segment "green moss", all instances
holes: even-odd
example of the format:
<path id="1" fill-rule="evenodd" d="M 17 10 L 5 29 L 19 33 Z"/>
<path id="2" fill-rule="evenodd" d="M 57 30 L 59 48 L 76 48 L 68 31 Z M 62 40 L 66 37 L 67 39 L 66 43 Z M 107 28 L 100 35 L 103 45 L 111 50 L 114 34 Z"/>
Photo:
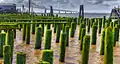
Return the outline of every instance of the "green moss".
<path id="1" fill-rule="evenodd" d="M 12 30 L 8 30 L 6 36 L 6 43 L 5 41 L 6 45 L 10 45 L 11 49 L 10 47 L 11 51 L 11 62 L 12 60 L 14 47 L 14 34 Z"/>
<path id="2" fill-rule="evenodd" d="M 32 24 L 32 34 L 35 34 L 35 26 L 36 28 L 35 24 Z"/>
<path id="3" fill-rule="evenodd" d="M 98 26 L 94 25 L 92 27 L 92 35 L 91 40 L 92 38 L 91 42 L 94 46 L 96 44 L 97 34 L 97 27 Z"/>
<path id="4" fill-rule="evenodd" d="M 42 60 L 45 61 L 50 62 L 48 63 L 53 64 L 53 51 L 51 50 L 43 50 L 42 53 Z"/>
<path id="5" fill-rule="evenodd" d="M 117 28 L 116 33 L 116 41 L 119 41 L 119 27 L 117 23 L 115 26 Z"/>
<path id="6" fill-rule="evenodd" d="M 103 26 L 104 29 L 105 27 L 106 16 L 104 16 L 102 24 Z"/>
<path id="7" fill-rule="evenodd" d="M 31 27 L 30 29 L 30 24 L 27 24 L 26 27 L 26 44 L 30 44 L 30 31 Z"/>
<path id="8" fill-rule="evenodd" d="M 17 64 L 26 64 L 26 54 L 22 52 L 17 52 L 16 60 L 17 58 L 16 63 Z"/>
<path id="9" fill-rule="evenodd" d="M 80 41 L 81 39 L 80 40 L 81 34 L 82 28 L 85 28 L 85 24 L 81 23 L 83 24 L 80 24 L 79 32 L 79 36 L 78 38 Z"/>
<path id="10" fill-rule="evenodd" d="M 113 27 L 113 22 L 110 22 L 110 27 L 114 28 Z"/>
<path id="11" fill-rule="evenodd" d="M 37 64 L 50 64 L 50 63 L 45 61 L 41 61 Z"/>
<path id="12" fill-rule="evenodd" d="M 51 49 L 51 44 L 52 34 L 52 30 L 48 29 L 46 31 L 45 40 L 45 44 L 44 49 Z"/>
<path id="13" fill-rule="evenodd" d="M 61 30 L 61 27 L 58 23 L 57 27 L 56 38 L 56 42 L 59 42 Z"/>
<path id="14" fill-rule="evenodd" d="M 40 24 L 39 28 L 40 27 L 42 27 L 42 36 L 44 36 L 44 24 Z"/>
<path id="15" fill-rule="evenodd" d="M 9 45 L 4 45 L 3 48 L 3 52 L 4 64 L 12 64 L 11 57 L 12 57 L 11 54 L 11 46 Z"/>
<path id="16" fill-rule="evenodd" d="M 87 32 L 90 33 L 90 20 L 88 20 Z"/>
<path id="17" fill-rule="evenodd" d="M 46 25 L 48 30 L 49 29 L 51 28 L 51 24 L 48 24 Z"/>
<path id="18" fill-rule="evenodd" d="M 115 27 L 113 28 L 114 38 L 114 45 L 113 43 L 114 47 L 116 44 L 117 38 L 116 40 L 117 36 L 117 28 Z"/>
<path id="19" fill-rule="evenodd" d="M 66 33 L 62 32 L 60 38 L 60 56 L 59 60 L 60 62 L 64 62 L 65 60 L 65 56 L 66 44 Z"/>
<path id="20" fill-rule="evenodd" d="M 105 39 L 104 41 L 105 37 L 105 29 L 103 29 L 102 32 L 100 44 L 100 55 L 104 55 L 104 50 L 105 44 L 104 46 L 105 43 Z"/>
<path id="21" fill-rule="evenodd" d="M 26 35 L 26 24 L 23 24 L 23 28 L 22 35 L 22 40 L 25 41 L 26 37 L 25 39 Z"/>
<path id="22" fill-rule="evenodd" d="M 83 27 L 81 34 L 80 46 L 80 50 L 82 51 L 83 47 L 83 37 L 84 37 L 86 33 L 86 29 L 84 28 Z"/>
<path id="23" fill-rule="evenodd" d="M 105 46 L 104 59 L 104 64 L 113 64 L 113 45 L 114 41 L 112 29 L 113 28 L 109 27 L 107 29 L 106 27 L 105 36 Z"/>
<path id="24" fill-rule="evenodd" d="M 16 29 L 13 29 L 14 35 L 14 40 L 16 37 Z"/>
<path id="25" fill-rule="evenodd" d="M 90 43 L 90 36 L 89 35 L 85 35 L 83 40 L 83 44 L 82 57 L 82 64 L 88 64 L 89 55 Z"/>
<path id="26" fill-rule="evenodd" d="M 65 27 L 66 37 L 66 46 L 69 46 L 69 26 L 67 26 Z"/>
<path id="27" fill-rule="evenodd" d="M 42 27 L 36 27 L 36 31 L 35 35 L 36 35 L 35 45 L 35 49 L 40 49 L 41 48 L 42 38 Z"/>
<path id="28" fill-rule="evenodd" d="M 101 33 L 102 25 L 102 21 L 103 20 L 99 19 L 98 24 L 98 29 L 99 35 Z"/>
<path id="29" fill-rule="evenodd" d="M 105 28 L 109 27 L 109 23 L 105 23 Z"/>
<path id="30" fill-rule="evenodd" d="M 54 25 L 54 33 L 56 33 L 56 29 L 57 25 L 55 23 Z"/>
<path id="31" fill-rule="evenodd" d="M 77 23 L 73 22 L 71 24 L 70 32 L 70 36 L 73 37 L 74 37 L 75 32 L 76 28 L 76 24 Z"/>
<path id="32" fill-rule="evenodd" d="M 6 35 L 5 31 L 4 33 L 3 31 L 0 35 L 0 57 L 3 57 L 3 45 L 5 45 Z"/>

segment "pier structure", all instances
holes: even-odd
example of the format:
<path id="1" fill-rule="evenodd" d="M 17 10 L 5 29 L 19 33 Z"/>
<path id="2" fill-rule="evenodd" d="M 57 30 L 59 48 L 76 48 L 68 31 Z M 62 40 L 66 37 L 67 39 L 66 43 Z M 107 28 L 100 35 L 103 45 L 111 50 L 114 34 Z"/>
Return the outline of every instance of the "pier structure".
<path id="1" fill-rule="evenodd" d="M 111 11 L 110 18 L 115 19 L 120 19 L 120 8 L 118 7 L 116 8 L 115 6 Z"/>
<path id="2" fill-rule="evenodd" d="M 80 5 L 79 14 L 79 19 L 80 17 L 84 18 L 84 5 Z"/>
<path id="3" fill-rule="evenodd" d="M 44 10 L 44 12 L 37 12 L 39 15 L 40 13 L 48 14 L 48 13 L 52 13 L 52 14 L 55 13 L 55 14 L 67 14 L 67 13 L 71 13 L 72 14 L 72 13 L 78 13 L 78 11 L 66 10 L 65 9 L 57 9 L 57 8 L 53 8 L 53 6 L 48 6 L 48 7 L 45 7 L 45 6 L 40 6 L 39 4 L 37 4 L 31 1 L 31 0 L 28 0 L 28 3 L 29 4 L 28 7 L 27 7 L 24 5 L 24 10 L 23 11 L 25 11 L 26 10 L 26 12 L 31 13 L 31 12 L 34 12 L 34 10 L 36 7 L 38 9 Z M 23 6 L 22 6 L 22 9 L 23 9 Z M 33 10 L 31 10 L 32 8 Z M 32 7 L 33 7 L 33 8 Z M 52 11 L 51 11 L 52 10 Z"/>

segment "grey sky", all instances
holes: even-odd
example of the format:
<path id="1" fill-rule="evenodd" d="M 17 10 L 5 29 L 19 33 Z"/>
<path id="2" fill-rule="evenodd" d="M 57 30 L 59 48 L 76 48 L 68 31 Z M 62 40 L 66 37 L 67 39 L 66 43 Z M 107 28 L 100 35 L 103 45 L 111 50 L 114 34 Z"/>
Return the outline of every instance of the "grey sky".
<path id="1" fill-rule="evenodd" d="M 32 0 L 33 4 L 34 4 L 33 7 L 36 7 L 36 5 L 42 7 L 49 7 L 51 5 L 54 7 L 52 8 L 65 9 L 75 10 L 78 11 L 79 10 L 79 6 L 80 4 L 84 4 L 85 8 L 85 11 L 88 12 L 110 12 L 113 7 L 119 5 L 120 4 L 120 0 L 63 0 L 65 1 L 59 0 L 51 0 L 53 1 L 47 0 Z M 19 5 L 17 6 L 21 6 L 23 4 L 26 6 L 28 6 L 28 0 L 0 0 L 0 2 L 7 3 L 15 3 Z"/>

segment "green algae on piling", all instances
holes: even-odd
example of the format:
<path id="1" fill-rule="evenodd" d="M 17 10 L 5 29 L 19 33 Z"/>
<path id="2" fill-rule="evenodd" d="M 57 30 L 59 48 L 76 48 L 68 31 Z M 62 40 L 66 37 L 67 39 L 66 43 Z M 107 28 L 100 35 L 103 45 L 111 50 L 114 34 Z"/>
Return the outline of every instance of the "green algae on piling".
<path id="1" fill-rule="evenodd" d="M 37 64 L 51 64 L 49 62 L 43 61 L 42 60 Z"/>
<path id="2" fill-rule="evenodd" d="M 74 22 L 72 22 L 71 25 L 70 32 L 70 36 L 73 37 L 74 37 L 76 27 L 76 23 Z"/>
<path id="3" fill-rule="evenodd" d="M 84 28 L 83 27 L 81 34 L 80 46 L 80 51 L 82 51 L 83 47 L 83 39 L 86 33 L 86 29 Z"/>
<path id="4" fill-rule="evenodd" d="M 3 52 L 4 64 L 12 64 L 11 57 L 12 59 L 11 52 L 11 46 L 9 45 L 4 45 L 3 48 Z"/>
<path id="5" fill-rule="evenodd" d="M 85 35 L 83 39 L 83 44 L 82 57 L 82 64 L 88 64 L 89 56 L 90 43 L 90 36 L 89 35 Z"/>
<path id="6" fill-rule="evenodd" d="M 102 30 L 102 31 L 100 43 L 100 55 L 104 55 L 104 51 L 105 45 L 104 46 L 105 42 L 105 39 L 104 41 L 105 37 L 105 29 Z"/>
<path id="7" fill-rule="evenodd" d="M 3 57 L 3 45 L 5 45 L 6 35 L 6 34 L 3 30 L 0 34 L 0 45 L 1 43 L 0 48 L 0 57 Z"/>
<path id="8" fill-rule="evenodd" d="M 48 29 L 46 29 L 45 40 L 44 49 L 51 49 L 51 44 L 52 34 L 52 30 Z"/>
<path id="9" fill-rule="evenodd" d="M 91 43 L 94 45 L 96 45 L 97 33 L 97 26 L 95 25 L 92 26 L 92 30 Z"/>
<path id="10" fill-rule="evenodd" d="M 36 28 L 35 24 L 32 24 L 32 34 L 35 34 L 35 26 Z"/>
<path id="11" fill-rule="evenodd" d="M 56 32 L 57 30 L 56 35 L 56 43 L 58 43 L 60 39 L 61 27 L 58 23 L 57 27 Z"/>
<path id="12" fill-rule="evenodd" d="M 42 37 L 42 27 L 36 27 L 36 31 L 35 36 L 36 36 L 35 45 L 35 49 L 41 49 Z"/>
<path id="13" fill-rule="evenodd" d="M 116 40 L 117 36 L 117 29 L 119 28 L 114 27 L 113 29 L 114 37 L 114 41 L 113 45 L 116 46 L 116 44 L 117 38 Z"/>
<path id="14" fill-rule="evenodd" d="M 99 35 L 101 33 L 102 25 L 102 19 L 99 19 L 98 24 L 98 29 Z"/>
<path id="15" fill-rule="evenodd" d="M 116 41 L 119 41 L 119 25 L 117 24 L 114 26 L 117 28 L 116 33 Z"/>
<path id="16" fill-rule="evenodd" d="M 16 64 L 26 64 L 26 54 L 23 52 L 17 52 L 16 60 Z"/>
<path id="17" fill-rule="evenodd" d="M 45 61 L 50 62 L 48 63 L 53 64 L 53 59 L 54 61 L 53 56 L 53 51 L 51 50 L 43 50 L 42 53 L 42 60 Z"/>
<path id="18" fill-rule="evenodd" d="M 104 64 L 113 64 L 113 45 L 114 41 L 113 37 L 114 39 L 112 29 L 113 28 L 109 27 L 107 29 L 106 27 L 105 34 L 105 45 L 104 58 Z"/>
<path id="19" fill-rule="evenodd" d="M 102 27 L 105 28 L 105 22 L 106 24 L 105 20 L 106 22 L 106 16 L 104 16 L 102 22 L 103 20 L 102 25 Z"/>
<path id="20" fill-rule="evenodd" d="M 23 24 L 23 28 L 22 35 L 22 40 L 25 41 L 26 39 L 26 24 Z"/>
<path id="21" fill-rule="evenodd" d="M 69 26 L 65 26 L 66 38 L 66 46 L 69 46 Z"/>
<path id="22" fill-rule="evenodd" d="M 26 27 L 26 44 L 30 44 L 30 28 L 31 30 L 30 26 L 31 28 L 30 24 L 27 24 Z"/>
<path id="23" fill-rule="evenodd" d="M 87 33 L 90 33 L 90 21 L 89 19 L 87 23 L 88 23 L 87 29 Z"/>
<path id="24" fill-rule="evenodd" d="M 66 44 L 66 33 L 62 32 L 60 38 L 60 55 L 59 60 L 60 62 L 64 62 L 65 60 L 65 56 Z"/>
<path id="25" fill-rule="evenodd" d="M 85 24 L 83 22 L 81 25 L 80 23 L 79 34 L 78 40 L 81 40 L 81 32 L 84 27 L 85 29 Z"/>

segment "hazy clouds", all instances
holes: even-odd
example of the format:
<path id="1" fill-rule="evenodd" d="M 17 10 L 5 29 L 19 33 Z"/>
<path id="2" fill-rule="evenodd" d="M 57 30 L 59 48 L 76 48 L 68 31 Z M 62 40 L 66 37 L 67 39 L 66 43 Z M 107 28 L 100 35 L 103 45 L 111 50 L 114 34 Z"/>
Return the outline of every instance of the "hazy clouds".
<path id="1" fill-rule="evenodd" d="M 88 12 L 110 12 L 111 8 L 114 8 L 112 7 L 116 6 L 120 4 L 120 1 L 118 0 L 63 0 L 65 1 L 61 0 L 32 0 L 33 4 L 32 2 L 34 8 L 35 7 L 39 7 L 44 8 L 44 7 L 48 8 L 51 4 L 54 8 L 61 9 L 67 9 L 74 10 L 78 11 L 79 10 L 79 6 L 80 4 L 84 4 L 85 8 L 85 11 Z M 19 5 L 17 6 L 20 6 L 24 4 L 26 6 L 28 6 L 28 0 L 0 0 L 0 2 L 7 3 L 15 3 Z"/>

